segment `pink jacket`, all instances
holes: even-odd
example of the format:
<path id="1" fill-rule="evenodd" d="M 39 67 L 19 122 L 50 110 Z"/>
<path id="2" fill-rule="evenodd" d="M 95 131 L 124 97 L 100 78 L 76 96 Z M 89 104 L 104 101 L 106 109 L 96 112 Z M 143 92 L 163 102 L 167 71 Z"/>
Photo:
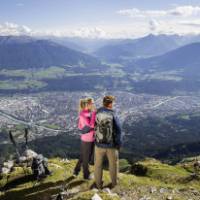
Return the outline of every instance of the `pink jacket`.
<path id="1" fill-rule="evenodd" d="M 94 142 L 94 129 L 96 114 L 96 112 L 91 112 L 87 110 L 82 110 L 79 114 L 78 127 L 81 132 L 82 132 L 81 136 L 81 140 L 85 142 Z"/>

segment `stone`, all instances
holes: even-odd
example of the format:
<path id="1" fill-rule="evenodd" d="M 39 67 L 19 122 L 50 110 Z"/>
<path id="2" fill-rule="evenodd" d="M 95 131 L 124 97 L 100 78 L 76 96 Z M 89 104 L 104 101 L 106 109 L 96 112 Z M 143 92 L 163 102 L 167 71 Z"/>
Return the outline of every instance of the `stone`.
<path id="1" fill-rule="evenodd" d="M 12 160 L 8 160 L 10 161 L 4 162 L 4 167 L 11 169 L 14 165 L 14 161 Z"/>
<path id="2" fill-rule="evenodd" d="M 173 197 L 171 196 L 169 196 L 165 199 L 168 200 L 173 200 Z"/>
<path id="3" fill-rule="evenodd" d="M 38 154 L 34 151 L 30 149 L 28 149 L 24 152 L 24 156 L 28 159 L 31 159 L 36 157 Z"/>
<path id="4" fill-rule="evenodd" d="M 96 193 L 95 193 L 91 200 L 102 200 L 102 198 Z"/>
<path id="5" fill-rule="evenodd" d="M 150 189 L 150 193 L 153 193 L 157 192 L 157 188 L 155 187 L 151 187 Z"/>
<path id="6" fill-rule="evenodd" d="M 109 188 L 105 188 L 102 190 L 110 195 L 108 196 L 118 196 L 118 194 L 117 193 L 113 193 Z"/>
<path id="7" fill-rule="evenodd" d="M 10 169 L 9 169 L 5 167 L 3 167 L 2 170 L 2 174 L 6 174 L 10 173 Z"/>
<path id="8" fill-rule="evenodd" d="M 73 188 L 67 191 L 71 194 L 79 193 L 81 191 L 81 187 L 79 186 L 74 188 Z"/>
<path id="9" fill-rule="evenodd" d="M 161 188 L 160 191 L 161 195 L 162 194 L 167 192 L 167 189 L 163 188 Z"/>
<path id="10" fill-rule="evenodd" d="M 99 191 L 97 188 L 93 188 L 92 191 L 96 193 Z"/>
<path id="11" fill-rule="evenodd" d="M 143 197 L 138 200 L 151 200 L 151 197 L 143 196 L 145 197 Z"/>
<path id="12" fill-rule="evenodd" d="M 69 162 L 71 161 L 66 158 L 62 159 L 62 162 L 69 163 L 71 163 Z"/>
<path id="13" fill-rule="evenodd" d="M 112 193 L 110 189 L 108 188 L 104 188 L 103 191 L 109 194 L 111 194 Z"/>

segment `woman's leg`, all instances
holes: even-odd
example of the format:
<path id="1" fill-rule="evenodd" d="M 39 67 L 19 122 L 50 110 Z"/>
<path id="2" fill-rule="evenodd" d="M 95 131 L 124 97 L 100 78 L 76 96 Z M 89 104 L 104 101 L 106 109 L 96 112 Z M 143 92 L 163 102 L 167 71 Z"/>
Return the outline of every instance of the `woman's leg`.
<path id="1" fill-rule="evenodd" d="M 80 151 L 80 156 L 78 161 L 74 169 L 74 174 L 77 175 L 78 175 L 81 169 L 82 161 L 83 154 L 82 153 L 82 147 L 83 149 L 82 145 L 83 147 L 82 142 L 81 140 Z"/>
<path id="2" fill-rule="evenodd" d="M 90 174 L 89 169 L 89 163 L 91 154 L 91 150 L 93 142 L 81 142 L 83 143 L 82 154 L 83 152 L 82 156 L 83 154 L 82 161 L 83 171 L 84 179 L 88 179 Z"/>
<path id="3" fill-rule="evenodd" d="M 94 142 L 92 142 L 90 152 L 89 164 L 92 165 L 94 165 Z"/>

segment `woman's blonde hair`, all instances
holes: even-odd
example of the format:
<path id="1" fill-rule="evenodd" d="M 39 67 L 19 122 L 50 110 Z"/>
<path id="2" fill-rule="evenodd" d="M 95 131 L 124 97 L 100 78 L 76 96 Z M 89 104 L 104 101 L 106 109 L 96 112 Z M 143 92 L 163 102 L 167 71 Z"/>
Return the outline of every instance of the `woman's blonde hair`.
<path id="1" fill-rule="evenodd" d="M 80 99 L 79 104 L 79 111 L 81 111 L 86 108 L 88 104 L 87 99 Z"/>
<path id="2" fill-rule="evenodd" d="M 83 98 L 85 99 L 80 99 L 79 104 L 79 111 L 81 111 L 87 107 L 89 103 L 90 104 L 94 102 L 93 98 Z"/>

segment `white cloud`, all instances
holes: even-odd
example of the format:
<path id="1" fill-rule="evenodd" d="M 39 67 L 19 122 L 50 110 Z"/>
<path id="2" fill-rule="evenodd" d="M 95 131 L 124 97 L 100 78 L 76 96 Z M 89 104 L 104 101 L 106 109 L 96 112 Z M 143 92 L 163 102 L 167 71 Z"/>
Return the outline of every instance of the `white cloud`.
<path id="1" fill-rule="evenodd" d="M 184 6 L 178 6 L 172 9 L 164 10 L 141 10 L 137 8 L 127 9 L 125 9 L 117 11 L 118 14 L 126 16 L 133 18 L 148 18 L 165 17 L 169 17 L 173 16 L 180 17 L 199 16 L 200 16 L 200 6 L 196 6 L 186 5 Z"/>
<path id="2" fill-rule="evenodd" d="M 150 31 L 154 32 L 155 31 L 159 28 L 160 25 L 158 21 L 153 19 L 152 18 L 149 22 L 149 27 Z"/>
<path id="3" fill-rule="evenodd" d="M 117 11 L 117 14 L 128 17 L 134 19 L 132 22 L 134 27 L 136 23 L 140 23 L 140 27 L 142 27 L 144 31 L 141 31 L 141 34 L 147 34 L 151 33 L 158 34 L 162 33 L 169 34 L 196 34 L 200 33 L 200 20 L 196 20 L 200 17 L 200 6 L 184 5 L 182 6 L 178 5 L 173 5 L 173 8 L 169 9 L 163 9 L 159 10 L 157 9 L 150 10 L 143 10 L 136 8 L 129 9 L 125 9 Z"/>
<path id="4" fill-rule="evenodd" d="M 102 38 L 106 37 L 107 34 L 106 33 L 104 30 L 98 27 L 91 28 L 87 27 L 85 27 L 74 31 L 72 31 L 72 35 L 79 37 L 94 38 Z"/>
<path id="5" fill-rule="evenodd" d="M 148 10 L 144 11 L 145 10 L 140 10 L 136 8 L 131 8 L 133 9 L 126 9 L 117 11 L 118 14 L 126 16 L 133 18 L 138 18 L 153 17 L 165 16 L 166 14 L 166 12 L 161 10 L 162 11 L 156 10 L 151 10 L 153 11 Z"/>
<path id="6" fill-rule="evenodd" d="M 82 28 L 74 29 L 68 30 L 70 29 L 64 30 L 53 30 L 37 31 L 33 32 L 32 35 L 39 36 L 48 36 L 65 37 L 75 37 L 92 38 L 104 38 L 108 37 L 108 34 L 102 29 L 98 27 L 80 27 Z"/>
<path id="7" fill-rule="evenodd" d="M 194 28 L 197 27 L 197 28 L 200 27 L 200 20 L 187 20 L 183 21 L 180 21 L 179 23 L 180 25 L 189 26 Z"/>
<path id="8" fill-rule="evenodd" d="M 186 20 L 182 19 L 178 20 L 174 19 L 167 19 L 167 20 L 159 18 L 160 19 L 154 18 L 146 19 L 140 20 L 135 20 L 131 23 L 132 22 L 125 23 L 121 22 L 110 26 L 92 27 L 70 28 L 64 28 L 55 30 L 51 29 L 47 30 L 46 29 L 42 30 L 33 30 L 26 26 L 7 22 L 3 24 L 0 24 L 0 35 L 25 35 L 38 37 L 41 36 L 72 37 L 93 38 L 134 38 L 141 37 L 150 33 L 157 34 L 178 34 L 182 35 L 187 34 L 200 34 L 200 20 L 196 19 L 197 20 L 189 19 Z"/>
<path id="9" fill-rule="evenodd" d="M 0 24 L 0 35 L 30 35 L 32 32 L 32 30 L 28 27 L 24 25 L 20 25 L 13 23 L 5 22 L 4 24 Z"/>
<path id="10" fill-rule="evenodd" d="M 16 5 L 20 7 L 23 7 L 25 5 L 22 3 L 17 3 Z"/>
<path id="11" fill-rule="evenodd" d="M 27 26 L 23 25 L 19 25 L 15 23 L 5 22 L 4 24 L 0 24 L 0 35 L 20 35 L 39 36 L 51 36 L 62 37 L 66 36 L 73 37 L 95 38 L 105 38 L 107 37 L 107 33 L 102 29 L 98 27 L 83 27 L 78 29 L 68 30 L 70 29 L 60 30 L 42 30 L 44 31 L 38 30 L 33 30 L 31 29 Z"/>
<path id="12" fill-rule="evenodd" d="M 200 15 L 200 7 L 198 6 L 193 6 L 187 5 L 189 6 L 181 6 L 177 7 L 174 9 L 168 11 L 169 16 L 170 15 L 179 16 L 189 17 L 190 16 L 196 16 Z"/>

